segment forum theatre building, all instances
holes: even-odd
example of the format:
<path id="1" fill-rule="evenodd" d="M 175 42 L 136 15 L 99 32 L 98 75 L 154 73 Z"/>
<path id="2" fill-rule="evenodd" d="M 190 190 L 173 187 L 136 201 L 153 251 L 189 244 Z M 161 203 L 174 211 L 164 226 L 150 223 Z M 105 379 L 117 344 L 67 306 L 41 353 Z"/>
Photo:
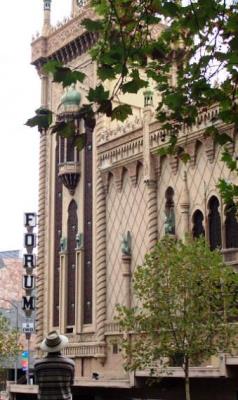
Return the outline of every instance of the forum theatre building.
<path id="1" fill-rule="evenodd" d="M 197 236 L 203 233 L 213 248 L 221 246 L 226 261 L 238 266 L 238 229 L 235 217 L 222 204 L 216 184 L 220 177 L 234 179 L 220 161 L 219 150 L 210 138 L 204 138 L 203 133 L 205 128 L 210 125 L 218 110 L 216 106 L 200 114 L 194 127 L 180 133 L 179 143 L 190 155 L 190 161 L 185 165 L 175 156 L 159 157 L 156 150 L 164 145 L 163 134 L 155 116 L 156 95 L 152 103 L 151 93 L 126 96 L 124 101 L 132 105 L 133 113 L 125 123 L 113 122 L 102 115 L 97 118 L 95 127 L 89 124 L 83 126 L 87 136 L 87 146 L 79 153 L 72 143 L 72 139 L 58 138 L 50 132 L 42 132 L 40 140 L 40 165 L 38 229 L 37 286 L 37 335 L 39 343 L 48 332 L 55 329 L 69 337 L 69 344 L 64 353 L 75 360 L 76 374 L 73 391 L 74 399 L 93 399 L 97 397 L 108 399 L 152 398 L 168 400 L 184 398 L 182 377 L 183 373 L 180 367 L 170 366 L 168 375 L 161 376 L 148 387 L 149 370 L 139 370 L 132 373 L 124 371 L 120 343 L 121 332 L 115 318 L 116 304 L 133 305 L 132 277 L 136 266 L 141 264 L 145 255 L 164 234 L 168 227 L 165 223 L 166 215 L 173 215 L 173 221 L 169 228 L 171 234 L 182 239 L 187 231 Z M 87 103 L 86 97 L 90 87 L 95 87 L 98 82 L 96 67 L 89 54 L 89 50 L 98 39 L 82 27 L 79 21 L 93 15 L 88 2 L 72 0 L 72 16 L 54 28 L 51 24 L 51 1 L 44 0 L 44 20 L 42 34 L 32 41 L 32 63 L 37 69 L 42 87 L 41 105 L 47 107 L 60 117 L 77 112 L 80 106 Z M 221 355 L 213 357 L 202 365 L 191 367 L 193 399 L 234 400 L 238 398 L 238 356 Z M 62 86 L 43 73 L 41 64 L 50 59 L 60 60 L 64 65 L 86 73 L 84 84 L 78 83 L 64 92 Z M 229 151 L 235 151 L 235 143 Z"/>

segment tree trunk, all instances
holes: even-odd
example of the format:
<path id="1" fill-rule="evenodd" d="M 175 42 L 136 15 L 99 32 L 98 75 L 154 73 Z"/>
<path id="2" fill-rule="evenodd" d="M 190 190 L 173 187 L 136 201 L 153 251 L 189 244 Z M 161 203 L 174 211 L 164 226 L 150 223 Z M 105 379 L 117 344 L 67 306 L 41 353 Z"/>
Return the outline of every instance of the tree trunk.
<path id="1" fill-rule="evenodd" d="M 190 387 L 189 370 L 189 360 L 187 356 L 185 356 L 185 366 L 184 370 L 185 374 L 185 394 L 186 400 L 191 400 L 190 393 Z"/>

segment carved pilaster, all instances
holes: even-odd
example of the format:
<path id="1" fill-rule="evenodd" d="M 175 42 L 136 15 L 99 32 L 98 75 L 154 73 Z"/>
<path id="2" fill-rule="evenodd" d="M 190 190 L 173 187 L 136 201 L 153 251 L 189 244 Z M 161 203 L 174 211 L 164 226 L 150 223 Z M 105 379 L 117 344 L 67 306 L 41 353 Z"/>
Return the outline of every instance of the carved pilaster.
<path id="1" fill-rule="evenodd" d="M 173 173 L 175 176 L 178 170 L 178 156 L 176 155 L 172 155 L 170 156 L 169 157 L 169 162 Z"/>
<path id="2" fill-rule="evenodd" d="M 126 168 L 127 168 L 130 179 L 133 187 L 135 187 L 137 183 L 137 163 L 135 160 L 134 162 L 127 164 Z"/>
<path id="3" fill-rule="evenodd" d="M 105 193 L 106 196 L 108 194 L 109 184 L 109 173 L 108 171 L 106 172 L 101 172 L 101 177 Z"/>
<path id="4" fill-rule="evenodd" d="M 194 141 L 187 144 L 185 151 L 185 152 L 189 154 L 190 158 L 189 165 L 193 168 L 195 167 L 196 161 L 196 141 Z"/>
<path id="5" fill-rule="evenodd" d="M 155 156 L 154 159 L 154 168 L 155 176 L 155 180 L 158 180 L 160 178 L 161 174 L 161 164 L 162 158 L 159 156 Z"/>
<path id="6" fill-rule="evenodd" d="M 115 168 L 114 168 L 112 172 L 114 177 L 115 184 L 118 191 L 119 192 L 121 192 L 122 188 L 123 169 L 123 167 L 117 167 Z"/>
<path id="7" fill-rule="evenodd" d="M 209 136 L 204 139 L 205 151 L 208 159 L 210 163 L 213 163 L 215 154 L 215 148 L 214 139 L 210 136 Z"/>

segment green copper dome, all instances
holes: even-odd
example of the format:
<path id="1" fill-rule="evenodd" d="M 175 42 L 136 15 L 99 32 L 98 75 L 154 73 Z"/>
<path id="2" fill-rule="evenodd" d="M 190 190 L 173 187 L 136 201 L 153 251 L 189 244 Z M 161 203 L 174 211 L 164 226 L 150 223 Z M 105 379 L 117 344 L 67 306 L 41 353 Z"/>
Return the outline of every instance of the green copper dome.
<path id="1" fill-rule="evenodd" d="M 61 105 L 65 107 L 66 108 L 73 106 L 79 106 L 81 100 L 81 96 L 79 92 L 75 89 L 75 84 L 72 84 L 68 89 L 66 93 L 62 96 L 61 101 Z"/>

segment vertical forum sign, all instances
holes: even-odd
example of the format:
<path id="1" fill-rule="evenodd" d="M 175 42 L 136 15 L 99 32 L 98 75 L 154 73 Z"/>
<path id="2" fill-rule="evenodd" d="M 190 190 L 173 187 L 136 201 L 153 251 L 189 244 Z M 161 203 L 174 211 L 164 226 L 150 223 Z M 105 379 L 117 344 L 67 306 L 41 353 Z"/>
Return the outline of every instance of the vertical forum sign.
<path id="1" fill-rule="evenodd" d="M 22 307 L 27 317 L 31 316 L 32 311 L 34 311 L 36 306 L 35 301 L 35 296 L 33 295 L 33 291 L 35 288 L 35 282 L 36 278 L 33 272 L 36 266 L 36 255 L 34 254 L 34 250 L 36 247 L 36 235 L 34 231 L 36 227 L 37 223 L 37 217 L 36 213 L 24 213 L 24 226 L 26 230 L 24 234 L 24 245 L 25 251 L 23 255 L 23 264 L 24 272 L 22 284 L 25 293 L 22 299 Z M 32 332 L 32 324 L 34 327 L 34 321 L 28 321 L 29 331 L 25 330 L 25 334 Z"/>

